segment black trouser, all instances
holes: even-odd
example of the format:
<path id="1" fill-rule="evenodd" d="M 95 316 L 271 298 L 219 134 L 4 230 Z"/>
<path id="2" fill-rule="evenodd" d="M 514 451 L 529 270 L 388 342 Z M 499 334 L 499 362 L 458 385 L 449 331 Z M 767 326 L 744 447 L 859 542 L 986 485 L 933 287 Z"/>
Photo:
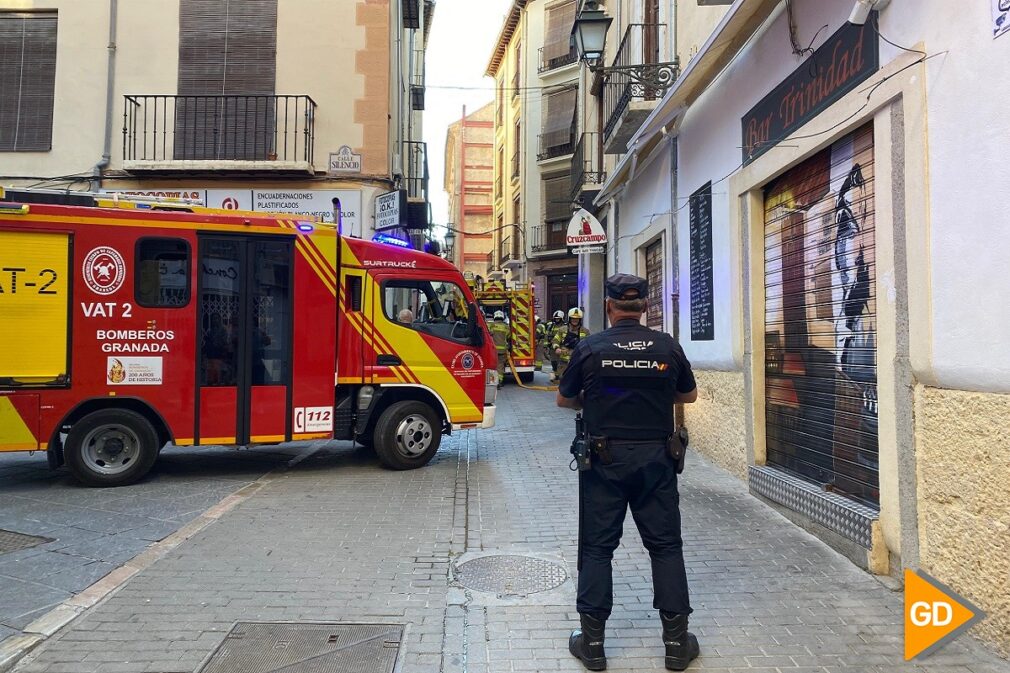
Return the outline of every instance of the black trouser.
<path id="1" fill-rule="evenodd" d="M 691 613 L 683 555 L 676 465 L 666 450 L 665 442 L 650 441 L 636 442 L 611 442 L 609 451 L 612 462 L 606 466 L 595 453 L 590 471 L 580 472 L 580 536 L 577 611 L 602 619 L 609 617 L 613 603 L 612 558 L 621 538 L 626 511 L 629 505 L 645 546 L 651 557 L 654 592 L 654 608 L 664 612 Z"/>

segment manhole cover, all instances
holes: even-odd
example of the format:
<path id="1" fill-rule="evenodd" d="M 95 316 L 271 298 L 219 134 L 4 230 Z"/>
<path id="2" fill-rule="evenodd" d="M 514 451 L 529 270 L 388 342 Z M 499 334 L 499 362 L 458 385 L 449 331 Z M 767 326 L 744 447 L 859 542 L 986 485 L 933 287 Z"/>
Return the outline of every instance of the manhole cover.
<path id="1" fill-rule="evenodd" d="M 8 553 L 30 548 L 38 545 L 54 541 L 49 538 L 27 535 L 15 532 L 4 530 L 0 530 L 0 554 Z"/>
<path id="2" fill-rule="evenodd" d="M 404 628 L 400 625 L 263 623 L 241 623 L 236 624 L 206 664 L 200 669 L 201 673 L 270 673 L 282 671 L 286 673 L 392 673 Z"/>
<path id="3" fill-rule="evenodd" d="M 567 571 L 558 564 L 538 558 L 515 555 L 500 555 L 477 558 L 460 564 L 456 569 L 455 578 L 463 586 L 474 590 L 502 595 L 524 595 L 552 590 L 563 584 L 567 578 Z"/>

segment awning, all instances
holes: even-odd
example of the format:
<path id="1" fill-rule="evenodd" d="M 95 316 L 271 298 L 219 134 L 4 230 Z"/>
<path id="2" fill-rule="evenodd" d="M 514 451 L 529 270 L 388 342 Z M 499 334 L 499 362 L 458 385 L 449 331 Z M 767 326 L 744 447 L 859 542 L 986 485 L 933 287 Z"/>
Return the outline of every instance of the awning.
<path id="1" fill-rule="evenodd" d="M 674 124 L 694 101 L 713 83 L 751 37 L 763 24 L 779 5 L 782 0 L 736 0 L 700 50 L 691 60 L 673 86 L 664 96 L 659 104 L 629 141 L 629 153 L 625 155 L 601 190 L 595 202 L 600 203 L 614 193 L 628 177 L 630 168 L 645 159 L 648 153 L 657 146 L 656 136 L 662 133 L 664 128 L 670 133 Z"/>

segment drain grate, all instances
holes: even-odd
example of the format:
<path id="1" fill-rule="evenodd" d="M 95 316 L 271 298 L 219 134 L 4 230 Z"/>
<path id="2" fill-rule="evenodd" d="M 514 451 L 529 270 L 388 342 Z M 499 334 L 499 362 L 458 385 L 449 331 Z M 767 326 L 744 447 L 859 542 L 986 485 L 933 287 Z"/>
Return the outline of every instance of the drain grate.
<path id="1" fill-rule="evenodd" d="M 524 595 L 552 590 L 563 584 L 567 578 L 567 571 L 556 563 L 533 557 L 514 555 L 485 556 L 464 562 L 456 568 L 455 579 L 463 586 L 474 590 L 502 595 Z"/>
<path id="2" fill-rule="evenodd" d="M 275 623 L 247 623 L 239 622 L 232 629 L 205 665 L 200 669 L 200 673 L 271 673 L 277 671 L 288 673 L 392 673 L 403 633 L 403 625 Z"/>
<path id="3" fill-rule="evenodd" d="M 33 536 L 6 530 L 0 530 L 0 554 L 8 553 L 33 547 L 53 541 L 51 538 Z"/>

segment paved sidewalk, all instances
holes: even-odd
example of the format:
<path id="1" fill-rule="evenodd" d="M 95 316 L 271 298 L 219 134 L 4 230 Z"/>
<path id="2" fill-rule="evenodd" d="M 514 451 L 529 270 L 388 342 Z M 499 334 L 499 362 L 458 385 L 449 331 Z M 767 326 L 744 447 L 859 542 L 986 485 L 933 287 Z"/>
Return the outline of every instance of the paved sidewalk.
<path id="1" fill-rule="evenodd" d="M 23 673 L 100 671 L 192 673 L 221 642 L 235 621 L 331 621 L 407 624 L 399 664 L 401 672 L 582 671 L 566 651 L 566 636 L 577 620 L 574 608 L 576 477 L 567 467 L 572 413 L 554 408 L 552 395 L 508 387 L 501 394 L 498 429 L 454 435 L 426 469 L 409 472 L 383 471 L 367 451 L 334 442 L 288 470 L 265 476 L 259 492 L 160 560 L 32 653 L 17 669 Z M 913 671 L 924 673 L 996 673 L 1010 668 L 965 639 L 914 666 L 901 662 L 901 597 L 749 495 L 741 482 L 693 455 L 682 488 L 686 548 L 695 614 L 691 619 L 705 654 L 695 665 L 699 670 L 762 673 Z M 648 560 L 629 517 L 624 543 L 617 553 L 615 572 L 616 608 L 608 627 L 607 649 L 611 672 L 662 669 L 658 619 L 652 608 Z M 570 577 L 558 590 L 525 598 L 492 596 L 453 585 L 453 565 L 486 554 L 520 554 L 561 561 Z"/>
<path id="2" fill-rule="evenodd" d="M 51 540 L 27 549 L 0 554 L 0 642 L 17 635 L 31 621 L 80 592 L 145 549 L 149 545 L 168 536 L 218 502 L 304 450 L 306 446 L 288 445 L 269 450 L 239 451 L 217 447 L 166 449 L 149 476 L 137 485 L 113 489 L 86 488 L 75 481 L 66 468 L 51 472 L 44 453 L 0 454 L 0 529 Z"/>

